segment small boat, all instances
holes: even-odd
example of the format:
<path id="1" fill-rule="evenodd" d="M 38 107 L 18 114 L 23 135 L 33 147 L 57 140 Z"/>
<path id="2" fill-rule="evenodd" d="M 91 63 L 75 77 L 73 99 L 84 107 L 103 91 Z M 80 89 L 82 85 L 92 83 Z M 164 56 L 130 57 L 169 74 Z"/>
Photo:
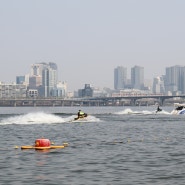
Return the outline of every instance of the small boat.
<path id="1" fill-rule="evenodd" d="M 175 103 L 174 104 L 174 110 L 170 113 L 173 114 L 177 115 L 181 114 L 185 114 L 185 104 Z"/>

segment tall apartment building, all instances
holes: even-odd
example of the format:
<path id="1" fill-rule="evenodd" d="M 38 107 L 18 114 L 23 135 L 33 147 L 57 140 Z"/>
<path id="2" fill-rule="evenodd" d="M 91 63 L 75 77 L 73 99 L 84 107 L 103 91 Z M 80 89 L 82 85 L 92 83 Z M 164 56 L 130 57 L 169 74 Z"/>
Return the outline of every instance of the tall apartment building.
<path id="1" fill-rule="evenodd" d="M 177 65 L 176 66 L 168 67 L 166 69 L 165 80 L 166 78 L 165 83 L 165 88 L 166 92 L 175 92 L 179 91 L 177 92 L 184 94 L 185 92 L 185 66 L 181 66 Z"/>
<path id="2" fill-rule="evenodd" d="M 124 89 L 127 84 L 127 68 L 121 67 L 123 66 L 118 66 L 118 67 L 114 69 L 114 88 L 115 90 L 119 90 Z"/>
<path id="3" fill-rule="evenodd" d="M 144 67 L 136 66 L 135 66 L 131 68 L 131 85 L 134 89 L 138 89 L 143 90 L 144 88 Z"/>
<path id="4" fill-rule="evenodd" d="M 42 87 L 44 91 L 43 90 L 44 94 L 42 94 L 46 97 L 51 96 L 52 94 L 52 90 L 55 89 L 56 89 L 57 85 L 57 68 L 52 68 L 54 67 L 49 65 L 43 69 L 42 74 Z"/>
<path id="5" fill-rule="evenodd" d="M 164 80 L 163 76 L 159 77 L 154 78 L 153 83 L 153 93 L 158 94 L 164 94 L 165 92 L 164 84 Z"/>
<path id="6" fill-rule="evenodd" d="M 44 66 L 48 65 L 45 63 L 39 63 L 35 64 L 32 64 L 31 67 L 29 81 L 29 88 L 31 89 L 35 89 L 39 88 L 42 84 L 42 71 L 44 67 Z"/>
<path id="7" fill-rule="evenodd" d="M 30 81 L 29 88 L 34 89 L 38 89 L 39 95 L 39 96 L 46 97 L 52 96 L 52 92 L 57 86 L 57 65 L 54 63 L 37 63 L 39 64 L 34 64 L 31 66 L 31 70 Z"/>
<path id="8" fill-rule="evenodd" d="M 35 63 L 37 64 L 33 64 L 31 65 L 31 69 L 30 76 L 41 76 L 42 75 L 42 71 L 44 67 L 44 66 L 48 65 L 45 63 Z"/>

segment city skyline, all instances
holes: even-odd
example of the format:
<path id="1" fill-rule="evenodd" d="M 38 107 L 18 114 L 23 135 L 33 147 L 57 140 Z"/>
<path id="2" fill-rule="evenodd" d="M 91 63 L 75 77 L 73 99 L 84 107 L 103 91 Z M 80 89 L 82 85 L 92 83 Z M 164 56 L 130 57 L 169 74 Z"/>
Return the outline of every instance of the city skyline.
<path id="1" fill-rule="evenodd" d="M 145 80 L 147 84 L 146 85 L 147 87 L 148 81 L 148 80 L 152 82 L 151 83 L 149 86 L 152 87 L 152 83 L 156 80 L 155 78 L 163 78 L 163 76 L 168 75 L 169 78 L 168 70 L 169 72 L 169 69 L 173 69 L 180 68 L 184 69 L 185 67 L 185 65 L 177 65 L 166 67 L 165 68 L 165 73 L 154 77 L 153 79 L 147 79 L 145 77 L 145 72 L 144 67 L 135 65 L 130 68 L 130 73 L 127 69 L 127 67 L 121 66 L 116 66 L 113 70 L 113 74 L 114 72 L 113 78 L 114 82 L 112 90 L 127 89 L 133 88 L 134 89 L 139 89 L 142 87 L 139 85 L 143 85 L 144 88 L 145 82 Z M 27 74 L 22 75 L 18 75 L 15 77 L 15 81 L 11 83 L 16 83 L 21 84 L 24 82 L 23 81 L 32 88 L 36 88 L 34 87 L 32 87 L 30 80 L 33 76 L 34 78 L 36 77 L 40 78 L 42 74 L 41 75 L 42 71 L 40 70 L 42 65 L 51 66 L 49 65 L 53 66 L 56 71 L 55 78 L 56 81 L 55 84 L 60 83 L 61 83 L 60 79 L 59 81 L 57 75 L 58 68 L 56 63 L 53 63 L 49 62 L 48 64 L 44 62 L 42 63 L 35 63 L 30 66 L 30 72 Z M 97 86 L 90 84 L 86 82 L 86 83 L 83 84 L 83 87 L 79 87 L 73 91 L 77 91 L 81 89 L 86 85 L 88 84 L 93 86 L 93 87 L 97 88 Z M 134 85 L 135 83 L 136 87 L 131 87 L 129 83 L 130 83 Z M 39 86 L 41 82 L 38 78 L 38 86 Z M 119 82 L 117 81 L 121 80 L 122 78 L 123 82 Z M 172 80 L 174 77 L 172 74 L 171 76 Z M 0 81 L 1 82 L 6 84 L 6 82 L 4 82 Z M 122 74 L 122 70 L 124 70 L 123 74 Z M 27 79 L 28 77 L 29 79 L 29 80 Z M 124 76 L 121 75 L 123 75 L 124 73 Z M 137 82 L 134 81 L 136 80 Z M 117 82 L 119 83 L 118 85 Z M 137 84 L 140 83 L 142 84 Z M 111 87 L 106 87 L 109 88 Z M 167 75 L 166 73 L 167 71 Z M 138 78 L 139 76 L 139 80 Z"/>
<path id="2" fill-rule="evenodd" d="M 146 1 L 148 0 L 139 1 L 135 0 L 131 1 L 112 0 L 90 1 L 78 0 L 80 1 L 52 1 L 46 0 L 26 2 L 22 0 L 15 1 L 0 1 L 0 10 L 1 14 L 0 19 L 1 24 L 0 43 L 1 54 L 0 57 L 1 64 L 0 73 L 0 81 L 5 82 L 15 82 L 16 76 L 28 74 L 32 63 L 53 62 L 58 65 L 58 80 L 67 82 L 69 91 L 73 91 L 83 87 L 87 83 L 91 84 L 96 87 L 105 87 L 114 88 L 114 68 L 118 66 L 123 66 L 129 69 L 136 65 L 144 67 L 144 77 L 151 80 L 155 77 L 165 74 L 165 68 L 177 65 L 184 65 L 185 57 L 184 51 L 185 31 L 184 19 L 185 15 L 184 9 L 185 1 L 181 0 L 177 1 L 170 0 L 158 1 Z"/>

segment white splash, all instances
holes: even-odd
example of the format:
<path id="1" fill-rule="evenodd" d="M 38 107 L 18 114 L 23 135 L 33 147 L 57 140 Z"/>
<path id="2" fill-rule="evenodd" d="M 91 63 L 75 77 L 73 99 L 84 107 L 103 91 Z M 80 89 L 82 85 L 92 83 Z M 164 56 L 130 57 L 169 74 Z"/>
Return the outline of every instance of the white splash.
<path id="1" fill-rule="evenodd" d="M 118 112 L 113 113 L 116 114 L 120 114 L 118 115 L 127 114 L 134 114 L 132 115 L 137 114 L 141 114 L 145 115 L 152 114 L 171 114 L 168 112 L 163 110 L 159 112 L 146 110 L 138 111 L 134 111 L 128 108 L 128 109 L 123 110 Z"/>
<path id="2" fill-rule="evenodd" d="M 126 109 L 118 112 L 113 113 L 116 114 L 120 114 L 118 115 L 127 114 L 133 114 L 133 111 L 130 109 Z"/>
<path id="3" fill-rule="evenodd" d="M 0 125 L 11 124 L 41 124 L 46 123 L 44 124 L 59 123 L 63 123 L 65 122 L 65 118 L 64 120 L 63 118 L 52 114 L 48 114 L 43 112 L 38 112 L 36 113 L 29 113 L 24 115 L 14 116 L 1 120 Z"/>

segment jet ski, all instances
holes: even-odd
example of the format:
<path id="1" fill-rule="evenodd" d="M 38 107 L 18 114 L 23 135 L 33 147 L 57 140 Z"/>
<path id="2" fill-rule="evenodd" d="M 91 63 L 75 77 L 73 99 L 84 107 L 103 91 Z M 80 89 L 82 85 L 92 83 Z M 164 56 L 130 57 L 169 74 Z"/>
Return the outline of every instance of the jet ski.
<path id="1" fill-rule="evenodd" d="M 80 120 L 84 120 L 84 118 L 86 118 L 88 116 L 85 112 L 83 115 L 79 115 L 78 117 L 74 118 L 74 121 Z"/>
<path id="2" fill-rule="evenodd" d="M 160 109 L 158 105 L 156 112 L 157 114 L 157 112 L 161 112 L 162 111 L 161 107 Z"/>

